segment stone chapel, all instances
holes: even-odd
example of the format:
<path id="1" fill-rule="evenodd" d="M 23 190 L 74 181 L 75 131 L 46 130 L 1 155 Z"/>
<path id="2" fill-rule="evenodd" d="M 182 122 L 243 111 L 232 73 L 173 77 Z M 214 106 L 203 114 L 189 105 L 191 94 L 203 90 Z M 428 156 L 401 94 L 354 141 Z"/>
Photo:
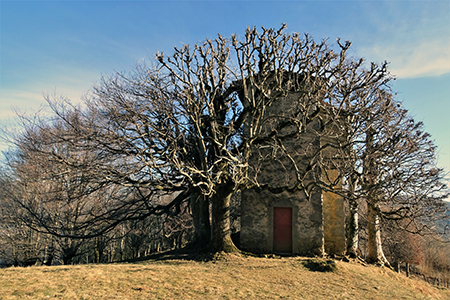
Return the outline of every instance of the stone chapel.
<path id="1" fill-rule="evenodd" d="M 282 138 L 284 147 L 290 151 L 288 156 L 280 149 L 276 150 L 272 147 L 260 147 L 252 153 L 250 163 L 258 173 L 258 182 L 269 188 L 251 189 L 242 191 L 241 198 L 241 213 L 240 246 L 243 250 L 255 253 L 270 253 L 289 254 L 310 256 L 328 254 L 343 255 L 346 248 L 344 202 L 343 198 L 331 192 L 324 191 L 312 184 L 315 176 L 323 176 L 313 169 L 304 181 L 304 189 L 295 188 L 291 189 L 282 188 L 296 183 L 296 168 L 308 168 L 310 160 L 319 147 L 326 142 L 327 137 L 313 133 L 321 130 L 320 117 L 310 122 L 300 135 L 290 135 L 296 128 L 285 126 L 276 134 Z M 292 91 L 286 96 L 278 98 L 264 113 L 268 115 L 285 116 L 295 109 L 295 105 L 299 105 L 300 92 Z M 283 117 L 276 117 L 271 119 L 263 133 L 268 135 L 272 132 L 270 128 L 282 128 L 276 122 L 283 122 Z M 330 169 L 326 171 L 327 178 L 336 178 L 337 170 Z M 334 154 L 329 151 L 323 154 L 331 157 Z"/>

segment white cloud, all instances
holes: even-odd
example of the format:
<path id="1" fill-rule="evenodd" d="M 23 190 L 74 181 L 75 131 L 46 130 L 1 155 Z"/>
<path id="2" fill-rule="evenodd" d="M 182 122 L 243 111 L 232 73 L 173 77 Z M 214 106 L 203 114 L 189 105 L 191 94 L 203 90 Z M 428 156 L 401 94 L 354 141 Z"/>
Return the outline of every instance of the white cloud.
<path id="1" fill-rule="evenodd" d="M 450 72 L 450 7 L 446 1 L 381 1 L 379 2 L 365 2 L 363 15 L 366 21 L 360 30 L 355 29 L 362 44 L 360 54 L 365 56 L 368 60 L 379 62 L 387 60 L 390 64 L 390 71 L 399 78 L 413 78 L 429 76 L 438 76 Z"/>
<path id="2" fill-rule="evenodd" d="M 402 43 L 402 42 L 387 44 L 378 46 L 365 50 L 368 55 L 372 59 L 377 61 L 386 60 L 390 63 L 390 71 L 398 78 L 412 78 L 428 76 L 438 76 L 450 72 L 450 44 L 444 40 L 438 40 L 430 41 L 422 40 L 415 43 Z"/>

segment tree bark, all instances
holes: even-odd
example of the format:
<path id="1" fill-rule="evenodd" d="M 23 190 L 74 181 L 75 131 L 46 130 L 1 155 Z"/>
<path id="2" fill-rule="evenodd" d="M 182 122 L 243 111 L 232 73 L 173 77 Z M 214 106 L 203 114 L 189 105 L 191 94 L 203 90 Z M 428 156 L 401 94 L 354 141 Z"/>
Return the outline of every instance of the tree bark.
<path id="1" fill-rule="evenodd" d="M 349 215 L 347 235 L 347 247 L 346 251 L 349 256 L 354 258 L 358 256 L 358 251 L 359 246 L 358 244 L 359 240 L 359 236 L 358 213 L 358 205 L 355 200 L 351 200 L 349 206 Z"/>
<path id="2" fill-rule="evenodd" d="M 383 266 L 386 265 L 390 266 L 382 250 L 381 235 L 380 221 L 379 217 L 377 204 L 369 200 L 368 207 L 368 245 L 369 251 L 368 255 L 366 259 L 369 263 L 372 263 Z"/>
<path id="3" fill-rule="evenodd" d="M 382 250 L 381 235 L 378 200 L 374 187 L 377 181 L 378 173 L 374 145 L 374 137 L 376 130 L 372 127 L 368 127 L 366 134 L 366 152 L 367 156 L 364 165 L 364 180 L 366 183 L 366 190 L 368 190 L 367 200 L 368 212 L 367 210 L 368 228 L 368 248 L 369 252 L 366 260 L 370 263 L 376 264 L 382 266 L 389 264 Z"/>
<path id="4" fill-rule="evenodd" d="M 355 189 L 357 180 L 356 176 L 352 175 L 354 176 L 350 176 L 348 182 L 349 188 L 347 200 L 349 204 L 349 217 L 347 223 L 347 243 L 346 254 L 355 259 L 359 254 L 360 256 L 359 249 L 359 237 L 358 202 L 355 198 Z"/>
<path id="5" fill-rule="evenodd" d="M 211 197 L 212 203 L 212 213 L 211 232 L 212 234 L 210 247 L 213 252 L 234 252 L 238 251 L 237 247 L 233 243 L 231 238 L 230 221 L 230 203 L 232 192 L 233 192 L 232 185 L 228 183 L 223 184 L 218 186 L 215 194 Z"/>
<path id="6" fill-rule="evenodd" d="M 191 211 L 193 219 L 194 227 L 194 239 L 193 243 L 197 246 L 201 248 L 205 247 L 209 244 L 211 236 L 211 225 L 210 218 L 209 203 L 208 198 L 200 193 L 193 193 L 190 198 Z"/>
<path id="7" fill-rule="evenodd" d="M 401 263 L 400 261 L 396 261 L 395 264 L 395 269 L 398 274 L 401 274 Z"/>

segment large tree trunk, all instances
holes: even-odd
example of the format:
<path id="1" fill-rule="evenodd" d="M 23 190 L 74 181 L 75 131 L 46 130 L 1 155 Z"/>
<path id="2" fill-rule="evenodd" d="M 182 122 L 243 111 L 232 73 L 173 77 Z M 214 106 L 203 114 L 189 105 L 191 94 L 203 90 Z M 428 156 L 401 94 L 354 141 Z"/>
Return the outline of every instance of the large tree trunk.
<path id="1" fill-rule="evenodd" d="M 381 235 L 380 221 L 378 213 L 378 208 L 376 203 L 369 201 L 368 204 L 368 247 L 369 252 L 366 260 L 370 263 L 378 264 L 382 266 L 386 265 L 390 266 L 382 250 Z"/>
<path id="2" fill-rule="evenodd" d="M 212 219 L 211 226 L 212 230 L 211 243 L 211 250 L 214 252 L 234 252 L 238 251 L 237 247 L 233 243 L 231 238 L 230 221 L 230 203 L 232 192 L 233 192 L 232 185 L 227 183 L 218 186 L 215 194 L 211 197 L 212 203 Z"/>
<path id="3" fill-rule="evenodd" d="M 190 198 L 190 203 L 194 226 L 194 244 L 202 248 L 206 247 L 209 244 L 211 236 L 211 227 L 210 218 L 209 203 L 208 198 L 200 193 L 193 193 Z"/>
<path id="4" fill-rule="evenodd" d="M 358 205 L 356 201 L 352 200 L 349 204 L 349 214 L 347 234 L 347 247 L 346 252 L 349 256 L 354 258 L 358 256 L 358 250 L 359 246 L 358 244 L 359 240 L 359 236 L 358 213 Z"/>

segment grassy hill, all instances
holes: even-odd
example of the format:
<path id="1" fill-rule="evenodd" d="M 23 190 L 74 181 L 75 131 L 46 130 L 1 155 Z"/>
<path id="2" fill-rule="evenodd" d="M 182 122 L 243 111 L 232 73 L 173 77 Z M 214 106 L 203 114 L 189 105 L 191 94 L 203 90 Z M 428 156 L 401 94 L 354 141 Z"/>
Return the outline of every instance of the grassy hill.
<path id="1" fill-rule="evenodd" d="M 388 269 L 365 265 L 356 261 L 352 262 L 329 261 L 297 257 L 281 258 L 263 258 L 223 254 L 206 261 L 196 260 L 180 257 L 164 257 L 131 263 L 121 264 L 63 266 L 45 267 L 9 268 L 0 270 L 0 299 L 15 299 L 19 298 L 38 299 L 54 298 L 61 299 L 450 299 L 450 290 L 436 288 L 422 281 L 405 277 Z"/>

